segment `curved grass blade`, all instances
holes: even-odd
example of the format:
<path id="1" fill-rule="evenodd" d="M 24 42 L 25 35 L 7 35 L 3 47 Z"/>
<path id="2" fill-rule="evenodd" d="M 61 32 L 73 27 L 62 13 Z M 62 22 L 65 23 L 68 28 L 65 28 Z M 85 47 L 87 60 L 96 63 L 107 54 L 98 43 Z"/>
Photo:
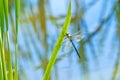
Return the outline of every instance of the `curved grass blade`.
<path id="1" fill-rule="evenodd" d="M 64 37 L 69 27 L 71 19 L 71 1 L 70 1 L 68 9 L 68 11 L 66 19 L 61 32 L 56 44 L 51 56 L 50 60 L 46 69 L 45 73 L 43 77 L 43 80 L 48 80 L 49 77 L 53 66 L 56 60 L 56 58 L 60 49 L 61 46 L 64 39 Z"/>

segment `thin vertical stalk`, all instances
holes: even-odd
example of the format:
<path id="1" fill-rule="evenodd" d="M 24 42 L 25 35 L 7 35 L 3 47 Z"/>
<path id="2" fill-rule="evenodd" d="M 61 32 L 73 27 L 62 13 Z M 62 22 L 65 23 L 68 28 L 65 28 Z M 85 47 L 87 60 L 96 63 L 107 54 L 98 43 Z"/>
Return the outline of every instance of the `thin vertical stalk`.
<path id="1" fill-rule="evenodd" d="M 3 4 L 2 0 L 0 0 L 0 80 L 3 80 L 3 71 L 2 58 L 2 47 L 3 49 L 2 44 L 3 34 L 4 22 L 4 15 L 3 10 L 3 6 L 2 2 Z M 2 28 L 2 26 L 3 26 L 3 27 Z"/>
<path id="2" fill-rule="evenodd" d="M 19 16 L 20 4 L 20 0 L 15 0 L 15 8 L 16 22 L 16 34 L 15 47 L 15 73 L 14 80 L 18 80 L 18 28 Z"/>
<path id="3" fill-rule="evenodd" d="M 0 51 L 0 80 L 3 80 L 3 73 L 2 60 L 2 54 L 1 56 L 2 50 L 2 41 L 1 32 L 1 28 L 0 30 L 0 48 L 1 46 Z"/>
<path id="4" fill-rule="evenodd" d="M 5 59 L 4 49 L 4 45 L 2 39 L 0 39 L 0 43 L 2 47 L 1 50 L 1 59 L 3 72 L 3 80 L 7 80 L 6 68 Z"/>

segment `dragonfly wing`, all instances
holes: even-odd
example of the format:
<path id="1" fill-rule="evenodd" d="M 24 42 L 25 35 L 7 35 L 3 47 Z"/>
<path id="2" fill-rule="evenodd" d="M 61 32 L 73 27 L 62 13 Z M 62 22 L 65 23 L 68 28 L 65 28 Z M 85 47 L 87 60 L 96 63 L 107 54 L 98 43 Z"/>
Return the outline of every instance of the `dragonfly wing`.
<path id="1" fill-rule="evenodd" d="M 77 33 L 72 34 L 72 36 L 75 36 L 82 33 L 82 31 L 78 30 L 80 31 L 75 32 Z"/>
<path id="2" fill-rule="evenodd" d="M 73 40 L 77 42 L 81 41 L 84 37 L 82 34 L 80 35 L 76 35 Z"/>
<path id="3" fill-rule="evenodd" d="M 77 42 L 81 41 L 84 37 L 84 36 L 81 32 L 79 33 L 78 34 L 73 36 L 72 39 L 72 40 Z"/>
<path id="4" fill-rule="evenodd" d="M 63 47 L 62 48 L 63 52 L 68 52 L 69 50 L 72 46 L 72 45 L 69 39 L 66 39 L 63 43 Z"/>

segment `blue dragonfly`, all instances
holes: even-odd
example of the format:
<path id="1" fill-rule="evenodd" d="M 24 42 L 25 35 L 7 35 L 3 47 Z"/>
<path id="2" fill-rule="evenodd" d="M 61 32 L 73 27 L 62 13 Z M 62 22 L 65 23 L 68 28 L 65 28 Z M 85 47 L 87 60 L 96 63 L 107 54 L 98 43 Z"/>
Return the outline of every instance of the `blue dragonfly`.
<path id="1" fill-rule="evenodd" d="M 83 31 L 79 31 L 77 32 L 72 35 L 70 33 L 66 33 L 65 37 L 65 41 L 62 43 L 65 44 L 64 49 L 65 52 L 69 46 L 70 48 L 71 46 L 72 45 L 78 56 L 80 59 L 80 55 L 74 43 L 74 41 L 77 42 L 81 41 L 84 37 L 83 33 L 81 32 Z"/>

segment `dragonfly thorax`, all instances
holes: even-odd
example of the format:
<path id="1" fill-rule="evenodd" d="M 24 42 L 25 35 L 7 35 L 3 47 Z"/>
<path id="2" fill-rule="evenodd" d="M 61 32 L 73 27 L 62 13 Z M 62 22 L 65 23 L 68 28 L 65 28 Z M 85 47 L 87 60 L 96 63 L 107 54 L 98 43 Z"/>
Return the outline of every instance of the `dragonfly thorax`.
<path id="1" fill-rule="evenodd" d="M 72 39 L 72 35 L 68 33 L 66 33 L 67 38 Z"/>

